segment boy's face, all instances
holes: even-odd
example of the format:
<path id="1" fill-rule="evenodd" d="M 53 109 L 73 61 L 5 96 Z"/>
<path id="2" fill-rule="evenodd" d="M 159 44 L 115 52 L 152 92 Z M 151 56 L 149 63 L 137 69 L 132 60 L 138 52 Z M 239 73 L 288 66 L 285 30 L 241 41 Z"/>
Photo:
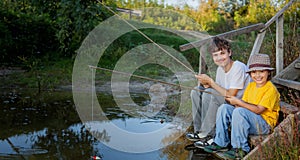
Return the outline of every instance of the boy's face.
<path id="1" fill-rule="evenodd" d="M 267 81 L 269 72 L 270 71 L 264 70 L 260 71 L 254 71 L 250 72 L 251 77 L 256 84 L 257 87 L 261 87 L 265 85 Z"/>
<path id="2" fill-rule="evenodd" d="M 212 57 L 214 61 L 215 64 L 222 67 L 226 67 L 229 63 L 230 65 L 230 59 L 231 53 L 230 53 L 226 50 L 225 49 L 215 52 L 212 53 Z"/>

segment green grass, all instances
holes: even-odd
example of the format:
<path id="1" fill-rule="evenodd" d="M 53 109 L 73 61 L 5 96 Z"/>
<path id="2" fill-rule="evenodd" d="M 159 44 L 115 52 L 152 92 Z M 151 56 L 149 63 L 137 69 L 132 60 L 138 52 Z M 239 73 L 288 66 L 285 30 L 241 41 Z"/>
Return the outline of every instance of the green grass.
<path id="1" fill-rule="evenodd" d="M 46 61 L 48 62 L 41 60 L 31 60 L 30 64 L 35 64 L 33 65 L 29 65 L 23 64 L 23 69 L 24 67 L 26 71 L 23 73 L 16 73 L 8 76 L 2 77 L 1 78 L 3 83 L 2 83 L 1 87 L 6 88 L 6 87 L 10 88 L 13 87 L 30 88 L 34 88 L 44 90 L 49 90 L 53 89 L 58 86 L 71 84 L 72 78 L 72 74 L 73 60 L 70 58 L 61 58 L 61 59 L 54 61 Z"/>

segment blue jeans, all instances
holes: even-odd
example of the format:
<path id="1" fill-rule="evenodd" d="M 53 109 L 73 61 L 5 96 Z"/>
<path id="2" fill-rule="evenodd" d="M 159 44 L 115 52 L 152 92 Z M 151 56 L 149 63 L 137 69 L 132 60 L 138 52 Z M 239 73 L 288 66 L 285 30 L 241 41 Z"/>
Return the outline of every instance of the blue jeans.
<path id="1" fill-rule="evenodd" d="M 216 135 L 213 141 L 220 146 L 225 147 L 230 144 L 230 139 L 228 131 L 229 125 L 231 125 L 231 146 L 234 148 L 240 148 L 248 153 L 250 150 L 248 143 L 248 137 L 251 133 L 251 135 L 268 134 L 270 131 L 270 127 L 262 117 L 262 116 L 252 112 L 250 110 L 240 107 L 236 108 L 229 104 L 222 104 L 218 109 L 217 113 L 216 124 Z"/>

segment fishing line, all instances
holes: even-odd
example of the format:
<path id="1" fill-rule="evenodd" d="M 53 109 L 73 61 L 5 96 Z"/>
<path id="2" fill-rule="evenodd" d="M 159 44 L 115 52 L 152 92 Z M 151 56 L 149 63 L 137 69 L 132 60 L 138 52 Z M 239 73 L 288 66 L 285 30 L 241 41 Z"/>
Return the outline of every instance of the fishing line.
<path id="1" fill-rule="evenodd" d="M 146 35 L 133 25 L 119 15 L 109 7 L 104 4 L 101 1 L 97 0 L 97 1 L 111 12 L 115 15 L 117 16 L 128 25 L 138 32 L 139 33 L 145 38 L 155 45 L 156 46 L 167 54 L 175 60 L 180 64 L 190 71 L 194 74 L 196 74 L 192 69 L 187 66 L 175 57 L 172 55 L 167 51 L 159 45 Z"/>
<path id="2" fill-rule="evenodd" d="M 160 83 L 173 86 L 180 87 L 191 90 L 195 90 L 200 92 L 204 92 L 209 94 L 217 96 L 225 97 L 227 97 L 220 94 L 218 94 L 204 90 L 192 87 L 180 85 L 172 83 L 167 82 L 160 80 L 154 79 L 147 77 L 136 75 L 124 72 L 113 70 L 112 70 L 105 68 L 94 66 L 89 65 L 89 68 L 94 69 L 106 71 L 119 74 L 130 76 L 138 78 Z"/>

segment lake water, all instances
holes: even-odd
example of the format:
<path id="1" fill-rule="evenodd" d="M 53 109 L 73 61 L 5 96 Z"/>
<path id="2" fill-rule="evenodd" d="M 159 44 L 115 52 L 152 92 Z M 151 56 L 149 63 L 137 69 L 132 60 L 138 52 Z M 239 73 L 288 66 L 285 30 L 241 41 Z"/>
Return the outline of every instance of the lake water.
<path id="1" fill-rule="evenodd" d="M 168 114 L 167 109 L 151 117 L 136 117 L 126 114 L 111 101 L 111 95 L 107 94 L 97 94 L 99 100 L 101 99 L 101 106 L 106 117 L 108 117 L 109 121 L 91 121 L 87 123 L 82 123 L 77 112 L 73 101 L 72 92 L 56 91 L 45 91 L 39 94 L 37 90 L 7 89 L 2 89 L 0 105 L 0 119 L 1 123 L 0 132 L 0 159 L 84 159 L 91 159 L 116 160 L 120 159 L 125 160 L 138 160 L 143 159 L 150 160 L 159 159 L 166 160 L 209 159 L 217 159 L 199 149 L 187 150 L 184 148 L 192 143 L 184 138 L 184 134 L 180 135 L 172 130 L 174 117 Z M 158 149 L 154 149 L 148 152 L 131 153 L 114 147 L 113 142 L 125 148 L 132 147 L 138 147 L 143 151 L 143 147 L 147 150 L 149 146 L 142 144 L 148 144 L 145 139 L 135 143 L 135 139 L 129 139 L 125 137 L 119 137 L 114 132 L 109 129 L 111 124 L 124 131 L 140 134 L 147 133 L 152 133 L 165 128 L 165 131 L 161 133 L 169 136 L 164 137 L 162 136 L 157 138 L 164 142 L 169 138 L 177 134 L 178 138 L 173 138 L 171 143 Z M 134 94 L 137 103 L 144 104 L 150 103 L 145 94 Z M 97 134 L 93 133 L 96 125 L 106 129 L 99 131 L 104 131 Z"/>

